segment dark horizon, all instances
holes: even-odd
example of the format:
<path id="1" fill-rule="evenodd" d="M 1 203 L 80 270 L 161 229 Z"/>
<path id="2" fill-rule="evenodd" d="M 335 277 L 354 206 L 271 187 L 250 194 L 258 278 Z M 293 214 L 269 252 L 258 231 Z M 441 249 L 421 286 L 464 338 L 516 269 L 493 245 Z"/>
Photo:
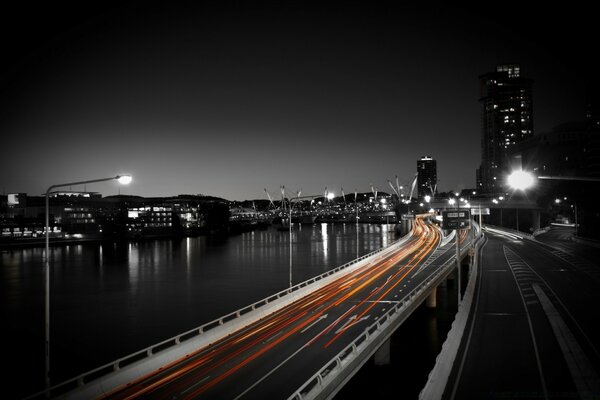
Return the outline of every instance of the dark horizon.
<path id="1" fill-rule="evenodd" d="M 0 182 L 4 193 L 25 192 L 32 195 L 42 194 L 49 185 L 130 173 L 134 180 L 129 187 L 112 184 L 89 185 L 86 189 L 106 196 L 119 193 L 149 197 L 200 194 L 238 200 L 266 198 L 264 188 L 276 194 L 282 184 L 293 193 L 301 188 L 304 195 L 323 193 L 326 187 L 335 194 L 370 191 L 370 185 L 388 192 L 387 179 L 410 185 L 420 156 L 430 156 L 437 160 L 440 192 L 475 187 L 475 171 L 480 165 L 480 114 L 478 77 L 504 63 L 520 63 L 523 76 L 533 79 L 534 133 L 548 132 L 561 123 L 583 120 L 586 110 L 586 88 L 591 88 L 597 64 L 593 59 L 592 11 L 580 8 L 540 10 L 523 8 L 492 12 L 464 7 L 421 7 L 357 2 L 283 5 L 275 2 L 226 5 L 213 1 L 192 7 L 134 4 L 111 8 L 107 6 L 44 6 L 32 10 L 14 4 L 7 12 L 13 22 L 2 27 L 6 60 L 0 75 L 3 97 L 0 119 L 2 136 Z"/>

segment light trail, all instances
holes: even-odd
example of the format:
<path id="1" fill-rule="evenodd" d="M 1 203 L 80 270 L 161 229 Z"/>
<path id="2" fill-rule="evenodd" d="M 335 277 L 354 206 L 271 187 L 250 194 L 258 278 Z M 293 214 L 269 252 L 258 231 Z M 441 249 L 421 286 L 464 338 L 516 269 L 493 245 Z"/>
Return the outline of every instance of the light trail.
<path id="1" fill-rule="evenodd" d="M 306 349 L 330 333 L 342 321 L 349 320 L 324 344 L 323 349 L 328 347 L 350 329 L 368 318 L 372 310 L 378 303 L 386 301 L 385 297 L 409 276 L 415 267 L 421 263 L 440 243 L 441 234 L 437 228 L 424 223 L 423 218 L 416 218 L 412 237 L 399 249 L 372 263 L 359 267 L 276 312 L 246 327 L 156 371 L 109 394 L 105 398 L 117 399 L 152 398 L 195 398 L 204 394 L 239 371 L 248 368 L 249 364 L 270 352 L 292 337 L 302 334 L 306 337 L 298 349 L 290 348 L 290 353 L 296 355 L 301 349 Z M 307 331 L 328 316 L 332 318 L 339 315 L 328 327 L 312 336 Z M 359 303 L 348 306 L 357 296 L 367 294 Z M 404 262 L 399 269 L 395 267 Z M 352 312 L 354 318 L 348 319 Z"/>

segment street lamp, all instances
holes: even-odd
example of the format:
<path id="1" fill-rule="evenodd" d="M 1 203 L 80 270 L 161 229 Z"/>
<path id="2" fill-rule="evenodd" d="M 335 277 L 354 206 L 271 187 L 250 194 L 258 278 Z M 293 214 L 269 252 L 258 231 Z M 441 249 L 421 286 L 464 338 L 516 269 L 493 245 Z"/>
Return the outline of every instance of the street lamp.
<path id="1" fill-rule="evenodd" d="M 291 289 L 292 285 L 292 206 L 291 199 L 290 198 L 289 205 L 289 259 L 289 286 Z M 297 201 L 300 197 L 301 191 L 300 189 L 297 193 L 297 198 L 296 196 Z"/>
<path id="2" fill-rule="evenodd" d="M 532 174 L 526 171 L 520 170 L 516 170 L 511 173 L 508 177 L 508 184 L 513 188 L 519 190 L 523 190 L 527 189 L 532 186 L 533 186 L 534 182 L 534 178 Z"/>
<path id="3" fill-rule="evenodd" d="M 45 383 L 47 390 L 50 386 L 50 347 L 49 343 L 50 329 L 50 275 L 49 252 L 49 196 L 52 190 L 59 187 L 63 187 L 77 185 L 107 181 L 116 180 L 121 184 L 128 184 L 132 181 L 132 177 L 129 175 L 116 175 L 118 176 L 107 178 L 103 178 L 83 181 L 59 184 L 51 185 L 47 190 L 45 194 L 45 231 L 46 235 L 45 240 L 45 283 L 45 355 Z"/>
<path id="4" fill-rule="evenodd" d="M 534 185 L 534 176 L 530 173 L 526 171 L 520 169 L 512 172 L 508 177 L 508 184 L 514 189 L 523 191 Z M 519 216 L 518 207 L 516 207 L 516 230 L 519 231 Z"/>

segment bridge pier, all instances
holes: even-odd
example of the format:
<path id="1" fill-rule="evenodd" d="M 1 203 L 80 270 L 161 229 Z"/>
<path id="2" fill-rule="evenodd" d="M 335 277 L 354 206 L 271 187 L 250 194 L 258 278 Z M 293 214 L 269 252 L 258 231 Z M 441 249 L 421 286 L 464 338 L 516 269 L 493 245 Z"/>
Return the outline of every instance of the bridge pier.
<path id="1" fill-rule="evenodd" d="M 398 223 L 397 228 L 399 231 L 400 235 L 404 236 L 405 235 L 409 233 L 412 228 L 412 220 L 400 220 Z"/>
<path id="2" fill-rule="evenodd" d="M 374 364 L 380 366 L 385 365 L 389 365 L 391 362 L 391 338 L 388 338 L 379 348 L 375 353 L 373 357 Z"/>
<path id="3" fill-rule="evenodd" d="M 437 287 L 433 289 L 428 297 L 427 296 L 426 303 L 426 307 L 429 308 L 436 308 L 437 306 Z"/>

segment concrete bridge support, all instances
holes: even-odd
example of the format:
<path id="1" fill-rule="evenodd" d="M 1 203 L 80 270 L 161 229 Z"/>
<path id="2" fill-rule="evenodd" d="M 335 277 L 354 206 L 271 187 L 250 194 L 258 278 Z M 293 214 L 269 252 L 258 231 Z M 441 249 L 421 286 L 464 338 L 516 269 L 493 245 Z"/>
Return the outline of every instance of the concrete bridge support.
<path id="1" fill-rule="evenodd" d="M 396 228 L 400 231 L 398 232 L 403 236 L 409 233 L 412 228 L 412 220 L 401 220 L 398 223 L 398 227 Z"/>
<path id="2" fill-rule="evenodd" d="M 391 361 L 391 355 L 390 351 L 391 347 L 391 338 L 388 338 L 375 353 L 373 357 L 374 364 L 379 366 L 384 365 L 389 365 Z"/>
<path id="3" fill-rule="evenodd" d="M 436 308 L 437 306 L 437 287 L 432 290 L 431 294 L 427 297 L 426 302 L 426 307 L 429 308 Z"/>

